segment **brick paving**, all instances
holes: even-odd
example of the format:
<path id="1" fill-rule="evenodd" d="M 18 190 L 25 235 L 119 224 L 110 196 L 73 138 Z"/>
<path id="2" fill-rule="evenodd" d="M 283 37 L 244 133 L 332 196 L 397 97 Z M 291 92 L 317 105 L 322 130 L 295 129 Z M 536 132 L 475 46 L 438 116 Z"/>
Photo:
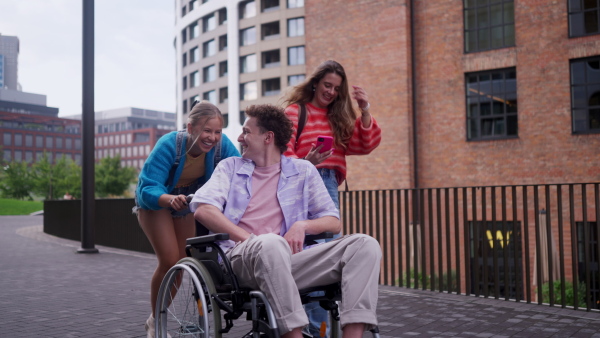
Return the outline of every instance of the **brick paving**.
<path id="1" fill-rule="evenodd" d="M 133 252 L 98 246 L 100 254 L 78 254 L 74 252 L 81 244 L 42 233 L 43 216 L 0 216 L 0 337 L 145 337 L 143 324 L 149 314 L 149 280 L 155 265 L 154 255 Z M 381 337 L 600 337 L 600 314 L 596 312 L 575 311 L 566 309 L 410 289 L 382 286 L 379 293 L 378 314 Z M 239 337 L 247 329 L 247 322 L 239 319 L 229 337 Z"/>

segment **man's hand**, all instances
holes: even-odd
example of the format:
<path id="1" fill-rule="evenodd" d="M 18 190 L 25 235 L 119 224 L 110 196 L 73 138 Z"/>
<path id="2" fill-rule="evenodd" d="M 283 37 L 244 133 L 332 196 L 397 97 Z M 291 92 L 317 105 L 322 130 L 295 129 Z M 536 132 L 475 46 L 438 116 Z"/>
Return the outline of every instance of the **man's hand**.
<path id="1" fill-rule="evenodd" d="M 295 222 L 285 235 L 283 237 L 287 242 L 293 254 L 301 252 L 303 247 L 304 243 L 306 228 L 306 221 L 299 221 Z"/>

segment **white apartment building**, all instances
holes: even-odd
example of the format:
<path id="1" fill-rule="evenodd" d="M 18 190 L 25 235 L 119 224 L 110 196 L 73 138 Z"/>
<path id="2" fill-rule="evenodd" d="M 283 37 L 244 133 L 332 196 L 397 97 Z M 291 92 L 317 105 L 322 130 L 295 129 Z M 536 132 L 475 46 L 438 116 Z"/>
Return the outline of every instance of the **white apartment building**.
<path id="1" fill-rule="evenodd" d="M 177 127 L 183 127 L 192 103 L 197 99 L 205 99 L 216 105 L 226 117 L 226 127 L 224 131 L 234 142 L 240 133 L 244 118 L 243 110 L 249 105 L 266 103 L 280 104 L 284 89 L 305 79 L 304 0 L 175 0 L 176 14 L 175 45 L 177 57 Z"/>

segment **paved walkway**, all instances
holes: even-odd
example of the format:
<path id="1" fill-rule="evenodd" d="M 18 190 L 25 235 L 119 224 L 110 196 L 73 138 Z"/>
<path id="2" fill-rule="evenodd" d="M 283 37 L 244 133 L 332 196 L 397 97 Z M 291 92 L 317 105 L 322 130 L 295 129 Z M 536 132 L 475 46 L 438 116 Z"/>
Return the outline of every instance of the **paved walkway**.
<path id="1" fill-rule="evenodd" d="M 143 325 L 150 311 L 149 298 L 149 280 L 155 265 L 155 259 L 152 255 L 102 247 L 99 254 L 75 254 L 80 243 L 50 236 L 42 232 L 43 216 L 0 216 L 0 337 L 145 337 Z M 405 337 L 410 336 L 437 337 L 600 337 L 600 314 L 534 305 L 408 289 L 380 286 L 378 315 L 382 337 Z M 247 322 L 238 320 L 240 326 Z"/>

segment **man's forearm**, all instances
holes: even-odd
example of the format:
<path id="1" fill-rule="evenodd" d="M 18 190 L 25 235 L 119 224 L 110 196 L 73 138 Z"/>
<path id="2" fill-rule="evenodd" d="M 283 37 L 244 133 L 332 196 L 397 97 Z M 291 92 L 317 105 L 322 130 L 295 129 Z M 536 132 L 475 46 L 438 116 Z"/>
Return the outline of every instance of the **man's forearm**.
<path id="1" fill-rule="evenodd" d="M 341 230 L 341 223 L 339 219 L 335 217 L 331 216 L 325 216 L 320 218 L 312 220 L 306 220 L 301 222 L 305 222 L 304 227 L 306 234 L 319 234 L 325 232 L 339 233 Z"/>
<path id="2" fill-rule="evenodd" d="M 195 219 L 204 225 L 208 229 L 214 233 L 229 233 L 230 239 L 236 242 L 246 240 L 250 235 L 249 233 L 234 224 L 217 208 L 208 204 L 200 204 L 197 208 L 194 214 Z"/>

